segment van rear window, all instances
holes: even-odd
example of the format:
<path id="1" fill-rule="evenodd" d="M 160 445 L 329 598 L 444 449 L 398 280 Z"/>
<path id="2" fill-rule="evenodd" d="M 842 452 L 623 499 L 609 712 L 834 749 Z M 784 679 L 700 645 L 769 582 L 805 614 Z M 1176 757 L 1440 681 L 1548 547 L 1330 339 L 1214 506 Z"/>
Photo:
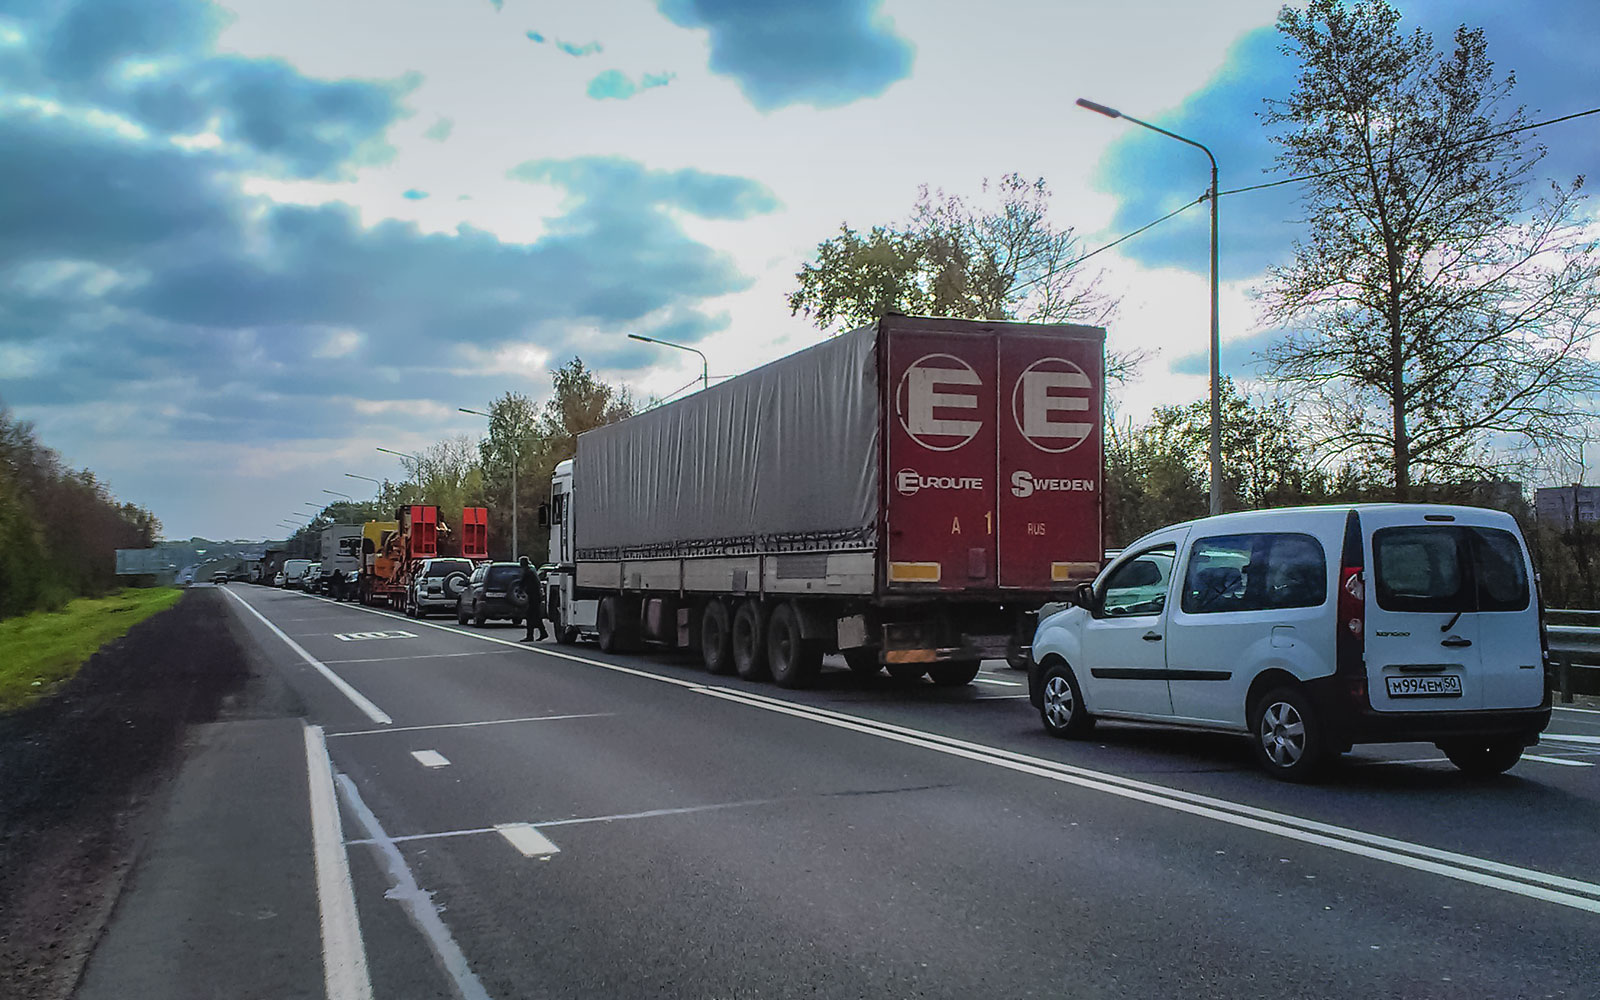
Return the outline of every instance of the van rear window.
<path id="1" fill-rule="evenodd" d="M 1513 534 L 1504 530 L 1456 525 L 1430 525 L 1379 529 L 1373 539 L 1377 604 L 1386 611 L 1429 612 L 1517 611 L 1529 607 L 1529 587 L 1521 544 Z"/>

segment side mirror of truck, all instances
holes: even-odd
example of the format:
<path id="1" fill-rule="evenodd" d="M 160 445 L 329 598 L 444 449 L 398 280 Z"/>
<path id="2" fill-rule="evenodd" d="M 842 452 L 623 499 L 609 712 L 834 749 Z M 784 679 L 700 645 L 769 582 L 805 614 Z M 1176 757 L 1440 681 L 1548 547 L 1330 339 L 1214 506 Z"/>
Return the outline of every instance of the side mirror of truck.
<path id="1" fill-rule="evenodd" d="M 538 526 L 542 528 L 546 528 L 550 527 L 550 505 L 547 503 L 541 503 L 538 509 Z"/>
<path id="2" fill-rule="evenodd" d="M 1077 586 L 1073 596 L 1073 602 L 1076 606 L 1088 609 L 1092 609 L 1093 603 L 1093 597 L 1092 584 L 1086 583 L 1082 583 Z"/>

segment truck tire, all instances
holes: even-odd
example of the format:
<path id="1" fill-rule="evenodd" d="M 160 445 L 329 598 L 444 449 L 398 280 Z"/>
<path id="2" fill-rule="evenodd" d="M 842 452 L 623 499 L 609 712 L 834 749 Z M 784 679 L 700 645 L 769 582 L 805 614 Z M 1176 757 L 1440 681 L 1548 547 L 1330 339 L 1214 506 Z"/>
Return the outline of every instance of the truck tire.
<path id="1" fill-rule="evenodd" d="M 709 674 L 724 675 L 734 672 L 735 667 L 732 646 L 732 622 L 727 606 L 723 601 L 715 599 L 707 603 L 702 613 L 700 623 L 700 649 L 703 663 Z"/>
<path id="2" fill-rule="evenodd" d="M 934 664 L 927 671 L 934 685 L 952 687 L 963 686 L 971 683 L 979 672 L 981 664 L 979 660 L 961 660 Z"/>
<path id="3" fill-rule="evenodd" d="M 800 617 L 792 602 L 785 602 L 774 611 L 767 625 L 767 659 L 773 679 L 780 686 L 786 688 L 802 688 L 811 686 L 820 674 L 822 652 L 820 644 L 815 640 L 805 638 L 802 633 Z"/>
<path id="4" fill-rule="evenodd" d="M 762 681 L 770 679 L 766 638 L 767 612 L 759 600 L 748 599 L 740 604 L 733 617 L 731 633 L 731 644 L 736 673 L 742 679 L 753 681 Z"/>
<path id="5" fill-rule="evenodd" d="M 847 665 L 852 672 L 860 675 L 869 676 L 878 674 L 882 668 L 878 649 L 862 647 L 844 650 L 843 655 Z"/>
<path id="6" fill-rule="evenodd" d="M 599 646 L 603 652 L 633 652 L 639 648 L 637 607 L 630 607 L 631 602 L 616 596 L 607 596 L 600 601 L 597 614 L 597 627 Z"/>

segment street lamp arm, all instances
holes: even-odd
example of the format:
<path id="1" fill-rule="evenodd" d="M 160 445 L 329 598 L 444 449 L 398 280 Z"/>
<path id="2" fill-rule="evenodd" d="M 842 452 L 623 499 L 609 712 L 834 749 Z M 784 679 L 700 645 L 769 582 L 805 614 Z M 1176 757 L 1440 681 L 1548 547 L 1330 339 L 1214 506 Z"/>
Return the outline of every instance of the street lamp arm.
<path id="1" fill-rule="evenodd" d="M 694 353 L 698 355 L 702 362 L 702 386 L 703 390 L 709 387 L 709 367 L 706 355 L 698 349 L 690 346 L 666 341 L 635 333 L 629 333 L 627 336 L 638 341 L 669 347 Z"/>

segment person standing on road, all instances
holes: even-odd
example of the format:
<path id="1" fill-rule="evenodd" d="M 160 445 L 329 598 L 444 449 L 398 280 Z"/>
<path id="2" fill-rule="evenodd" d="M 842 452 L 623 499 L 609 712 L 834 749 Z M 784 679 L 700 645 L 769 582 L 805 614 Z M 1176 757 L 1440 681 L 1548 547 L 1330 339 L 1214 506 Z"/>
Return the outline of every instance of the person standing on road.
<path id="1" fill-rule="evenodd" d="M 528 557 L 524 556 L 519 559 L 521 567 L 521 586 L 527 600 L 526 615 L 526 634 L 523 642 L 535 641 L 535 629 L 538 633 L 537 639 L 541 641 L 549 637 L 544 623 L 542 594 L 536 569 L 532 566 Z"/>

